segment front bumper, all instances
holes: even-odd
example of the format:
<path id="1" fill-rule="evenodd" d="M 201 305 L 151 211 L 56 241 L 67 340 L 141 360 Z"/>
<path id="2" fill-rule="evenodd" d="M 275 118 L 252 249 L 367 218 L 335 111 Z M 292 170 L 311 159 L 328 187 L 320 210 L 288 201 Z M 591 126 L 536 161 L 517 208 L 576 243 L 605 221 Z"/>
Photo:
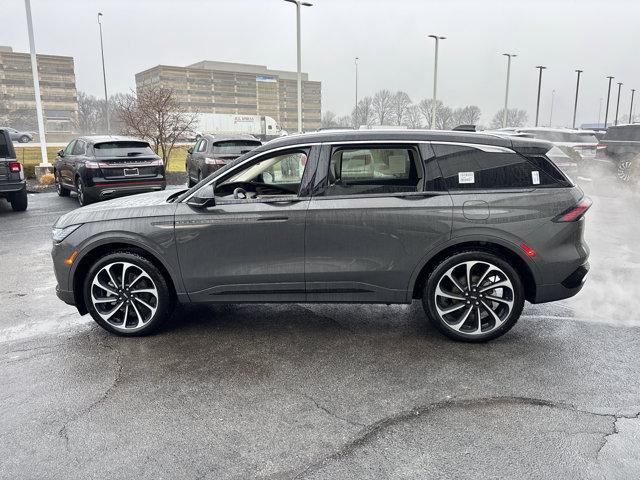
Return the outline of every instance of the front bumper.
<path id="1" fill-rule="evenodd" d="M 69 305 L 75 306 L 75 302 L 74 293 L 71 291 L 64 290 L 60 289 L 59 285 L 56 285 L 56 293 L 57 297 L 65 303 Z"/>
<path id="2" fill-rule="evenodd" d="M 575 270 L 561 282 L 556 284 L 542 284 L 536 285 L 536 292 L 535 297 L 531 303 L 545 303 L 569 298 L 576 295 L 584 286 L 586 276 L 590 267 L 588 261 Z"/>

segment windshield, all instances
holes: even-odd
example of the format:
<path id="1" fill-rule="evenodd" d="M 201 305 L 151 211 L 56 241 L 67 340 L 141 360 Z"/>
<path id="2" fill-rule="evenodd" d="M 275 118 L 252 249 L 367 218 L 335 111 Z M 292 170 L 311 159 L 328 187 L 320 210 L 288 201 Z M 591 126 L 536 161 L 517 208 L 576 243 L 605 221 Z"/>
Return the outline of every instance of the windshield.
<path id="1" fill-rule="evenodd" d="M 213 144 L 213 153 L 220 155 L 240 155 L 249 151 L 261 145 L 261 142 L 254 140 L 233 140 L 231 141 L 225 141 L 217 142 Z"/>
<path id="2" fill-rule="evenodd" d="M 145 155 L 153 155 L 154 153 L 148 143 L 139 141 L 116 141 L 112 142 L 107 142 L 99 143 L 94 145 L 95 157 L 123 157 Z"/>

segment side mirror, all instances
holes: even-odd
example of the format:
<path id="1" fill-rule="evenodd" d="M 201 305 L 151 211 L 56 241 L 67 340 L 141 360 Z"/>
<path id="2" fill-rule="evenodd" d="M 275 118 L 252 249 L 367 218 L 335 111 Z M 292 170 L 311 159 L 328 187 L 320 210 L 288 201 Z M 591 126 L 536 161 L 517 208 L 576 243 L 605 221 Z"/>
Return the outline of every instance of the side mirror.
<path id="1" fill-rule="evenodd" d="M 189 147 L 187 150 L 188 154 L 192 154 L 194 150 L 193 151 L 193 147 Z"/>
<path id="2" fill-rule="evenodd" d="M 58 151 L 57 154 L 60 158 L 64 157 L 64 150 L 62 149 Z"/>
<path id="3" fill-rule="evenodd" d="M 199 209 L 215 206 L 215 183 L 214 183 L 201 188 L 185 203 L 190 206 L 194 208 Z"/>

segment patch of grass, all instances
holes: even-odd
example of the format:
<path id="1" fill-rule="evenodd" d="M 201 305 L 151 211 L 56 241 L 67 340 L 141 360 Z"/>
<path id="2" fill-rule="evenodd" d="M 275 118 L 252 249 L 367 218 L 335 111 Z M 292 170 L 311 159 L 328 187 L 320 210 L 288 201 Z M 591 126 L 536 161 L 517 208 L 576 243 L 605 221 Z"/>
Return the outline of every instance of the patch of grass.
<path id="1" fill-rule="evenodd" d="M 35 178 L 35 166 L 39 165 L 41 161 L 41 156 L 40 147 L 20 147 L 15 147 L 17 160 L 22 162 L 26 178 Z M 173 148 L 167 167 L 167 172 L 185 172 L 185 163 L 188 145 L 180 145 Z M 57 153 L 62 147 L 56 146 L 47 148 L 47 156 L 50 163 L 54 164 Z"/>

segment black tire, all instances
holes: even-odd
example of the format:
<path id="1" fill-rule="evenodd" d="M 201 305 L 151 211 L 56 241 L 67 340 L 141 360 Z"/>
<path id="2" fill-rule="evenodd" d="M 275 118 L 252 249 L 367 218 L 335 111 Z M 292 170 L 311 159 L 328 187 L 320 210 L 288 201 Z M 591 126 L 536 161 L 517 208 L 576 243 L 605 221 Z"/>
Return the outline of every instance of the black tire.
<path id="1" fill-rule="evenodd" d="M 92 317 L 101 327 L 110 332 L 122 336 L 140 336 L 149 334 L 158 329 L 171 315 L 175 306 L 175 296 L 162 272 L 150 261 L 138 253 L 126 250 L 119 250 L 101 257 L 91 266 L 84 280 L 83 293 L 85 304 Z M 155 303 L 148 296 L 143 299 L 157 309 L 140 327 L 136 326 L 141 315 L 151 314 L 152 310 L 144 307 L 142 302 L 138 303 L 130 292 L 136 289 L 130 289 L 121 293 L 123 299 L 129 297 L 129 304 L 134 304 L 138 307 L 128 306 L 125 299 L 124 304 L 115 310 L 113 317 L 106 319 L 102 317 L 92 299 L 92 288 L 95 295 L 110 295 L 92 284 L 99 274 L 97 282 L 103 283 L 106 277 L 99 277 L 105 274 L 102 268 L 112 265 L 110 270 L 116 283 L 122 282 L 122 275 L 118 276 L 118 262 L 124 262 L 134 265 L 126 270 L 125 278 L 130 281 L 142 271 L 147 274 L 151 282 L 145 278 L 134 284 L 146 288 L 155 288 L 157 292 Z M 125 322 L 125 327 L 119 326 L 120 320 Z M 124 312 L 128 312 L 125 321 Z"/>
<path id="2" fill-rule="evenodd" d="M 88 205 L 94 202 L 94 200 L 91 196 L 86 190 L 86 187 L 83 180 L 79 176 L 76 179 L 76 187 L 78 202 L 81 207 Z"/>
<path id="3" fill-rule="evenodd" d="M 61 184 L 59 171 L 55 173 L 55 179 L 56 189 L 58 196 L 65 197 L 69 197 L 70 195 L 70 190 L 65 187 Z"/>
<path id="4" fill-rule="evenodd" d="M 25 135 L 24 135 L 19 138 L 19 143 L 27 143 L 31 141 L 31 138 L 29 136 Z"/>
<path id="5" fill-rule="evenodd" d="M 28 199 L 26 187 L 23 188 L 23 189 L 17 192 L 12 193 L 9 199 L 13 210 L 17 212 L 25 211 L 28 206 Z"/>
<path id="6" fill-rule="evenodd" d="M 524 304 L 524 288 L 519 274 L 510 263 L 492 253 L 481 250 L 469 250 L 454 254 L 442 260 L 431 273 L 426 283 L 422 297 L 423 306 L 427 317 L 431 324 L 443 334 L 453 340 L 469 342 L 485 342 L 502 336 L 512 328 L 520 317 Z M 453 269 L 451 273 L 454 277 L 463 263 L 477 260 L 482 263 L 471 267 L 471 287 L 467 294 L 466 278 L 459 278 L 458 283 L 462 291 L 451 282 L 451 292 L 463 298 L 450 301 L 446 296 L 439 295 L 436 301 L 436 290 L 439 284 L 443 291 L 441 280 L 447 283 L 446 273 Z M 507 287 L 485 290 L 491 278 L 501 278 L 505 275 L 513 288 Z M 509 310 L 508 303 L 492 302 L 485 297 L 497 290 L 504 292 L 503 296 L 512 303 Z M 446 310 L 447 306 L 451 308 L 457 306 L 460 310 L 460 316 L 452 322 L 447 321 L 449 313 L 443 316 L 438 311 Z M 486 264 L 490 264 L 499 269 L 500 273 L 496 270 L 488 270 L 496 273 L 495 277 L 487 274 L 485 279 L 481 279 Z M 503 316 L 500 323 L 495 320 L 486 307 L 496 306 L 492 310 Z M 453 325 L 463 318 L 467 318 L 456 331 Z M 480 317 L 480 333 L 474 332 L 478 324 L 478 317 Z M 435 302 L 451 302 L 445 307 Z M 469 317 L 463 317 L 469 308 Z M 481 281 L 480 285 L 473 283 Z M 491 298 L 499 297 L 495 295 Z"/>

